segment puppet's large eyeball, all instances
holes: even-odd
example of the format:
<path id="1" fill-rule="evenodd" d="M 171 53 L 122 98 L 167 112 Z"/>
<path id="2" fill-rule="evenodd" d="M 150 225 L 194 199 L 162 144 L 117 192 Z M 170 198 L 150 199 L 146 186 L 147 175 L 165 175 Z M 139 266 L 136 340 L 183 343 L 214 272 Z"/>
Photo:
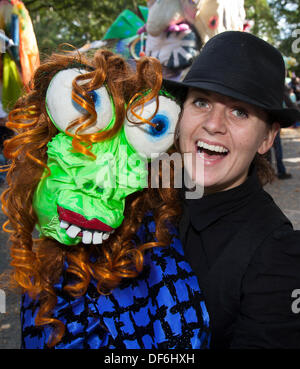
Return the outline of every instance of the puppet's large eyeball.
<path id="1" fill-rule="evenodd" d="M 87 73 L 88 71 L 74 68 L 60 71 L 55 75 L 51 81 L 46 94 L 46 105 L 47 111 L 52 121 L 56 128 L 62 131 L 66 131 L 71 122 L 85 115 L 87 111 L 72 99 L 72 82 L 78 75 Z M 105 87 L 102 87 L 89 93 L 92 97 L 97 115 L 96 124 L 91 127 L 86 128 L 84 131 L 80 131 L 80 134 L 90 134 L 98 132 L 106 127 L 111 121 L 113 117 L 113 109 L 110 97 Z M 68 131 L 74 134 L 79 125 Z M 80 81 L 77 83 L 84 83 Z"/>
<path id="2" fill-rule="evenodd" d="M 125 123 L 125 132 L 127 139 L 133 148 L 139 153 L 144 155 L 148 158 L 154 158 L 155 154 L 159 154 L 167 151 L 172 146 L 174 139 L 175 128 L 180 114 L 180 107 L 175 101 L 170 98 L 163 96 L 159 96 L 159 108 L 155 116 L 151 119 L 151 123 L 155 123 L 155 127 L 148 124 L 147 123 L 141 124 L 132 123 L 127 121 Z M 152 99 L 143 106 L 141 106 L 134 111 L 138 115 L 145 119 L 149 119 L 154 114 L 156 107 L 156 99 Z M 134 122 L 141 123 L 130 111 L 128 115 L 129 120 Z"/>

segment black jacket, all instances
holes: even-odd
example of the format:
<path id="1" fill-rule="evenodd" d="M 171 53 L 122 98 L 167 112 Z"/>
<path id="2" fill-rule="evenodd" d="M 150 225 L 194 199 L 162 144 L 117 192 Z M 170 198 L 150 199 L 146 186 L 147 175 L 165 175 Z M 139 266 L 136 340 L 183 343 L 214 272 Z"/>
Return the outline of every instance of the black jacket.
<path id="1" fill-rule="evenodd" d="M 254 169 L 244 184 L 231 190 L 206 196 L 197 200 L 184 200 L 184 213 L 180 226 L 180 234 L 184 247 L 186 257 L 197 275 L 200 287 L 203 291 L 212 326 L 212 348 L 300 348 L 300 292 L 297 306 L 297 298 L 300 291 L 300 231 L 294 231 L 291 224 L 271 198 L 260 186 Z"/>

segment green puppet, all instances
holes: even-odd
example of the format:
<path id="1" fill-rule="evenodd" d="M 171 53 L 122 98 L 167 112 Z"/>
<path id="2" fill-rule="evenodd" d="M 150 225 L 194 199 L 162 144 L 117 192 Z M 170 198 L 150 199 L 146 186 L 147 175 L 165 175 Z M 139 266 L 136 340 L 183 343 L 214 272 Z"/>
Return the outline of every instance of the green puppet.
<path id="1" fill-rule="evenodd" d="M 84 102 L 89 100 L 78 94 L 74 100 L 74 80 L 80 86 L 81 77 L 92 73 L 81 66 L 62 70 L 55 74 L 48 87 L 45 101 L 47 114 L 59 132 L 47 144 L 47 167 L 34 193 L 33 206 L 38 219 L 37 227 L 41 235 L 52 238 L 65 245 L 74 245 L 81 242 L 85 244 L 102 244 L 123 222 L 126 196 L 147 187 L 148 179 L 147 163 L 165 151 L 173 144 L 175 127 L 180 113 L 180 107 L 168 93 L 160 90 L 157 98 L 146 99 L 150 90 L 135 94 L 143 103 L 133 109 L 129 109 L 122 124 L 115 134 L 104 140 L 87 143 L 83 141 L 79 143 L 84 151 L 88 150 L 88 154 L 74 150 L 74 138 L 80 141 L 80 137 L 94 137 L 99 133 L 113 130 L 116 123 L 116 111 L 113 98 L 109 88 L 105 83 L 95 90 L 85 89 L 92 102 L 96 114 L 94 123 L 85 127 L 71 124 L 87 114 Z"/>

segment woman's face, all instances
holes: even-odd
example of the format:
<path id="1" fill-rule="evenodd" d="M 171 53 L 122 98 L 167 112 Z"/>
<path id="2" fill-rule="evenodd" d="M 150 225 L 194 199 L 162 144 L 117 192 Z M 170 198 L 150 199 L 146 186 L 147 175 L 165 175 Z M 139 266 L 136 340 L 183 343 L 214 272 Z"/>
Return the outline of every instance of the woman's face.
<path id="1" fill-rule="evenodd" d="M 250 165 L 256 153 L 263 154 L 270 149 L 280 125 L 275 122 L 271 127 L 266 123 L 267 115 L 264 111 L 254 106 L 217 93 L 198 89 L 190 89 L 185 102 L 181 119 L 179 125 L 179 139 L 180 149 L 183 154 L 191 153 L 186 157 L 192 157 L 193 160 L 185 160 L 185 167 L 190 177 L 198 184 L 204 186 L 205 193 L 211 193 L 231 189 L 243 183 L 247 177 Z"/>

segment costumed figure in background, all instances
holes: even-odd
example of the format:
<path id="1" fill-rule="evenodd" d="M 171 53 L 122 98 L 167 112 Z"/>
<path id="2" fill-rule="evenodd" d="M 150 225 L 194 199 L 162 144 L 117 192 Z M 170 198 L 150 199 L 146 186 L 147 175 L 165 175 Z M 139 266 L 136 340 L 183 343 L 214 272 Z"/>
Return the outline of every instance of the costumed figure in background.
<path id="1" fill-rule="evenodd" d="M 163 67 L 163 74 L 166 79 L 182 80 L 202 47 L 211 37 L 226 30 L 248 30 L 249 24 L 245 25 L 245 19 L 244 0 L 234 0 L 230 1 L 224 0 L 147 0 L 147 7 L 138 5 L 137 14 L 127 9 L 122 12 L 108 29 L 102 40 L 98 40 L 83 46 L 79 51 L 84 52 L 90 51 L 94 48 L 107 47 L 131 61 L 136 60 L 143 56 L 152 56 L 158 59 Z"/>
<path id="2" fill-rule="evenodd" d="M 6 165 L 7 163 L 2 153 L 3 145 L 3 141 L 7 138 L 12 136 L 13 132 L 5 126 L 7 119 L 7 115 L 21 95 L 24 89 L 29 90 L 29 83 L 33 75 L 35 68 L 39 66 L 39 52 L 30 16 L 22 1 L 18 0 L 0 0 L 0 43 L 1 47 L 0 64 L 0 165 Z M 5 181 L 5 172 L 0 172 L 0 184 Z"/>
<path id="3" fill-rule="evenodd" d="M 5 153 L 12 163 L 7 175 L 8 189 L 2 193 L 3 210 L 9 218 L 3 228 L 10 233 L 13 279 L 23 292 L 21 313 L 22 348 L 208 348 L 210 339 L 209 318 L 197 280 L 188 263 L 184 259 L 182 247 L 171 221 L 181 210 L 173 190 L 169 188 L 146 188 L 148 175 L 147 164 L 153 156 L 167 151 L 171 147 L 180 109 L 175 99 L 168 92 L 161 90 L 162 74 L 160 63 L 153 58 L 144 58 L 138 61 L 135 71 L 119 56 L 105 50 L 99 50 L 92 60 L 82 57 L 67 55 L 53 55 L 36 70 L 31 91 L 19 100 L 9 116 L 8 126 L 18 134 L 5 143 Z M 40 236 L 33 240 L 32 234 L 36 226 Z"/>
<path id="4" fill-rule="evenodd" d="M 162 0 L 164 1 L 148 0 L 148 7 L 149 11 L 145 27 L 139 33 L 144 29 L 147 33 L 147 37 L 145 51 L 145 55 L 156 57 L 164 67 L 164 74 L 167 79 L 181 79 L 183 71 L 191 65 L 195 57 L 198 55 L 201 44 L 198 32 L 192 26 L 195 20 L 198 6 L 201 1 L 197 0 Z"/>
<path id="5" fill-rule="evenodd" d="M 182 80 L 187 72 L 193 61 L 198 54 L 201 47 L 212 37 L 217 34 L 227 30 L 243 30 L 243 26 L 245 18 L 244 0 L 236 0 L 228 2 L 224 0 L 150 0 L 148 2 L 149 13 L 145 27 L 147 33 L 146 48 L 146 55 L 157 57 L 165 68 L 165 74 L 167 79 Z"/>
<path id="6" fill-rule="evenodd" d="M 18 0 L 0 0 L 0 28 L 2 31 L 0 35 L 1 41 L 5 51 L 2 55 L 2 85 L 3 83 L 2 100 L 3 108 L 7 113 L 13 107 L 16 101 L 20 96 L 23 89 L 29 90 L 29 84 L 35 69 L 40 65 L 39 54 L 37 43 L 30 16 L 22 1 Z"/>
<path id="7" fill-rule="evenodd" d="M 154 57 L 158 59 L 162 65 L 164 77 L 171 79 L 180 79 L 185 70 L 190 66 L 193 60 L 198 54 L 201 44 L 197 31 L 192 26 L 197 10 L 197 5 L 200 0 L 171 0 L 157 1 L 149 0 L 147 6 L 138 6 L 137 10 L 137 14 L 125 8 L 109 28 L 102 39 L 85 45 L 78 50 L 81 52 L 91 52 L 94 48 L 107 47 L 111 49 L 116 53 L 120 54 L 130 62 L 139 59 L 145 55 Z"/>
<path id="8" fill-rule="evenodd" d="M 204 44 L 211 38 L 217 34 L 230 30 L 243 31 L 245 27 L 245 17 L 244 0 L 200 0 L 197 14 L 195 18 L 194 25 L 200 36 L 203 44 Z"/>

